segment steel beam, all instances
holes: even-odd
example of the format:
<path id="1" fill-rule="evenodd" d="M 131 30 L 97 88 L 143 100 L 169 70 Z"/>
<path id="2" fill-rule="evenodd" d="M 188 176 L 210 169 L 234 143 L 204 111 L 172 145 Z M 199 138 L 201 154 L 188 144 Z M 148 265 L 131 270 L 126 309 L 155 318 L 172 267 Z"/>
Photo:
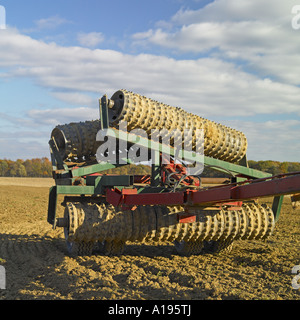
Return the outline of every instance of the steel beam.
<path id="1" fill-rule="evenodd" d="M 300 193 L 300 172 L 293 175 L 282 177 L 273 177 L 269 180 L 264 179 L 249 181 L 247 183 L 238 185 L 234 184 L 219 187 L 215 187 L 202 190 L 191 190 L 153 194 L 142 193 L 136 194 L 122 194 L 118 200 L 118 205 L 134 206 L 135 205 L 205 205 L 226 202 L 248 200 L 263 197 L 273 196 L 277 197 L 287 194 L 293 194 Z M 107 193 L 107 201 L 111 203 L 110 200 L 115 195 L 116 191 L 114 189 L 110 189 Z"/>
<path id="2" fill-rule="evenodd" d="M 239 174 L 245 177 L 258 179 L 261 178 L 270 177 L 271 174 L 254 169 L 246 167 L 245 166 L 232 163 L 202 155 L 196 157 L 195 152 L 181 150 L 177 150 L 169 145 L 167 145 L 141 137 L 131 133 L 125 132 L 111 128 L 112 132 L 107 132 L 107 135 L 117 137 L 117 139 L 124 140 L 139 146 L 142 148 L 146 148 L 153 151 L 153 152 L 158 151 L 163 153 L 167 155 L 176 156 L 187 161 L 196 162 L 201 162 L 208 166 L 212 167 L 212 169 L 226 173 L 231 173 L 234 175 Z"/>

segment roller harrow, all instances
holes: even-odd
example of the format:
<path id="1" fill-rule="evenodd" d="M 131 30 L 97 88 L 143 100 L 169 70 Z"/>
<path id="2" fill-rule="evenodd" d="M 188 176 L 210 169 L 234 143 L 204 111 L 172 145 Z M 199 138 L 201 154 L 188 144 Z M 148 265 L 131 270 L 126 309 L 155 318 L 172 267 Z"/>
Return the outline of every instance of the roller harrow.
<path id="1" fill-rule="evenodd" d="M 106 95 L 99 100 L 100 112 L 99 120 L 59 125 L 52 132 L 49 142 L 53 167 L 53 175 L 56 185 L 51 188 L 49 194 L 48 221 L 54 228 L 63 227 L 68 251 L 86 255 L 91 255 L 96 245 L 107 255 L 123 254 L 125 245 L 127 241 L 152 242 L 172 242 L 178 254 L 184 255 L 229 252 L 235 240 L 267 240 L 271 236 L 280 211 L 284 194 L 296 194 L 300 192 L 300 173 L 296 172 L 287 176 L 274 176 L 248 167 L 246 158 L 247 140 L 243 133 L 185 111 L 125 90 L 118 90 L 108 100 Z M 103 175 L 104 170 L 129 164 L 128 151 L 147 149 L 147 160 L 151 161 L 151 175 L 146 176 L 124 175 Z M 205 186 L 205 179 L 199 174 L 189 174 L 187 163 L 203 161 L 202 165 L 227 174 L 229 178 L 218 186 Z M 99 139 L 99 130 L 106 139 L 116 138 L 115 151 L 106 153 L 115 154 L 116 162 L 99 160 L 99 149 L 107 143 L 105 139 Z M 65 211 L 63 217 L 56 217 L 57 197 L 61 194 L 65 195 L 64 203 Z M 258 204 L 256 199 L 267 196 L 274 197 L 272 208 L 264 204 Z M 178 145 L 193 151 L 187 152 L 178 162 Z M 201 138 L 198 132 L 204 132 L 204 140 L 202 145 L 198 143 Z M 145 131 L 146 137 L 137 133 L 136 129 Z M 194 153 L 205 153 L 195 160 Z M 163 161 L 166 155 L 169 161 Z"/>
<path id="2" fill-rule="evenodd" d="M 180 254 L 199 254 L 210 251 L 215 252 L 230 247 L 234 240 L 267 240 L 272 233 L 275 225 L 273 212 L 268 206 L 251 203 L 243 205 L 239 210 L 228 210 L 231 208 L 223 208 L 219 210 L 197 210 L 195 222 L 178 224 L 178 215 L 184 214 L 184 207 L 171 206 L 141 206 L 133 211 L 129 210 L 123 211 L 117 209 L 104 201 L 92 204 L 68 202 L 66 205 L 64 218 L 60 218 L 59 225 L 64 225 L 69 248 L 76 244 L 80 244 L 80 254 L 91 254 L 95 243 L 102 243 L 105 254 L 119 254 L 123 252 L 126 241 L 155 242 L 175 242 L 175 247 Z"/>

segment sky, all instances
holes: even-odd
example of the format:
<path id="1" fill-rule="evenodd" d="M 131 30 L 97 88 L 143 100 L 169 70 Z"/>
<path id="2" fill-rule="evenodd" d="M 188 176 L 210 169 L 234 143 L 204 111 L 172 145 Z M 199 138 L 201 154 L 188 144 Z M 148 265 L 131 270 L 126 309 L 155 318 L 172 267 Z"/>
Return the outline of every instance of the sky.
<path id="1" fill-rule="evenodd" d="M 118 89 L 126 89 L 190 112 L 244 132 L 248 140 L 247 158 L 253 160 L 300 161 L 300 0 L 202 0 L 151 0 L 109 0 L 63 0 L 0 0 L 0 4 L 5 10 L 5 28 L 3 28 L 3 11 L 0 10 L 0 159 L 27 159 L 49 156 L 48 143 L 52 129 L 59 124 L 95 119 L 99 118 L 98 101 L 105 93 L 110 97 Z"/>

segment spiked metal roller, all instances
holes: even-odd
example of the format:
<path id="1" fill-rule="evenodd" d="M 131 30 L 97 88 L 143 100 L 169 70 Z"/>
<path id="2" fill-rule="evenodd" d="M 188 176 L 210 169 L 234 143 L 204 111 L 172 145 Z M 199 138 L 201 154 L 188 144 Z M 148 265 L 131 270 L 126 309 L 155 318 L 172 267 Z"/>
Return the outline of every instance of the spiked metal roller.
<path id="1" fill-rule="evenodd" d="M 185 139 L 185 146 L 192 145 L 195 151 L 199 137 L 195 134 L 197 129 L 204 129 L 204 153 L 205 155 L 230 162 L 238 162 L 245 156 L 247 148 L 247 140 L 244 134 L 239 131 L 189 113 L 178 107 L 172 107 L 131 92 L 124 90 L 119 90 L 113 94 L 108 104 L 109 106 L 108 111 L 110 126 L 117 127 L 122 122 L 127 121 L 127 131 L 139 128 L 145 130 L 149 137 L 158 132 L 162 135 L 166 135 L 170 133 L 174 130 L 178 130 L 189 134 L 181 137 Z M 52 132 L 52 136 L 59 142 L 59 149 L 63 158 L 88 158 L 95 155 L 99 142 L 96 141 L 96 135 L 98 130 L 100 130 L 100 121 L 96 120 L 70 124 L 56 127 Z"/>

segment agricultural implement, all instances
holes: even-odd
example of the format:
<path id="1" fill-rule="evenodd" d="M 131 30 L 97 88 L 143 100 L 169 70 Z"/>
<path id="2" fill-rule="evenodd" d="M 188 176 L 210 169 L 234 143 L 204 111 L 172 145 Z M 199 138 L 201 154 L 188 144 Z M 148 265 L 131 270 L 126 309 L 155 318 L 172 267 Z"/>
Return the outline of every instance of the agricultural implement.
<path id="1" fill-rule="evenodd" d="M 300 172 L 274 176 L 248 167 L 246 154 L 247 142 L 245 135 L 241 132 L 187 112 L 182 109 L 169 106 L 125 90 L 118 90 L 109 100 L 105 94 L 99 101 L 100 116 L 98 120 L 60 125 L 53 129 L 49 143 L 55 184 L 49 191 L 48 221 L 54 228 L 63 227 L 69 253 L 73 251 L 80 255 L 90 255 L 96 244 L 107 255 L 122 254 L 127 241 L 166 241 L 174 243 L 177 253 L 184 255 L 214 253 L 224 250 L 229 251 L 236 240 L 266 240 L 271 236 L 279 216 L 284 194 L 300 194 Z M 130 175 L 104 174 L 105 170 L 119 167 L 139 161 L 148 162 L 152 170 L 150 175 Z M 202 169 L 206 167 L 226 174 L 228 178 L 207 180 L 201 176 Z M 62 204 L 65 208 L 63 217 L 56 217 L 58 195 L 64 195 L 64 200 Z M 258 203 L 257 198 L 273 197 L 272 207 Z"/>

